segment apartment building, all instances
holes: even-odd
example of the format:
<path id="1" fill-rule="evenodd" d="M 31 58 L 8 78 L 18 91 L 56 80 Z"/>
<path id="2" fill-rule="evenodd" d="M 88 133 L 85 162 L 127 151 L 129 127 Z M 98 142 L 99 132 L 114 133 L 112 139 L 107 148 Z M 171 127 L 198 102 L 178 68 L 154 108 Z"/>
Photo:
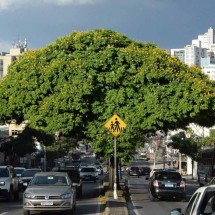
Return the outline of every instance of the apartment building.
<path id="1" fill-rule="evenodd" d="M 6 76 L 8 72 L 8 68 L 10 64 L 18 58 L 18 56 L 27 51 L 27 41 L 25 38 L 24 42 L 22 42 L 19 40 L 15 43 L 13 43 L 11 48 L 10 49 L 9 53 L 5 52 L 1 52 L 0 55 L 0 80 L 5 76 Z M 9 136 L 13 136 L 23 131 L 23 127 L 25 124 L 25 123 L 22 125 L 17 125 L 13 122 L 12 122 L 8 124 L 9 128 Z"/>
<path id="2" fill-rule="evenodd" d="M 208 75 L 211 80 L 215 80 L 215 29 L 211 27 L 210 27 L 207 32 L 202 35 L 198 35 L 197 39 L 192 40 L 191 44 L 186 45 L 184 48 L 178 49 L 171 49 L 170 54 L 171 52 L 171 56 L 176 56 L 183 62 L 189 66 L 195 65 L 201 67 L 203 72 L 207 75 Z"/>
<path id="3" fill-rule="evenodd" d="M 0 55 L 0 81 L 8 72 L 8 67 L 12 62 L 16 60 L 19 55 L 27 51 L 27 43 L 26 38 L 24 42 L 21 42 L 20 40 L 16 43 L 12 44 L 12 47 L 9 52 L 10 53 L 6 52 L 1 52 Z"/>

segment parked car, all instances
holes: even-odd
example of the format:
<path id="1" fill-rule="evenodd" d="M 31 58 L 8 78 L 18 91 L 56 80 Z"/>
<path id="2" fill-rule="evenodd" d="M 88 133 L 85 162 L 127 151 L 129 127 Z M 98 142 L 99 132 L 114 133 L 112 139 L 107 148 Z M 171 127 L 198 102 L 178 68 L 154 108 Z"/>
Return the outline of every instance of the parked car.
<path id="1" fill-rule="evenodd" d="M 22 173 L 23 173 L 26 168 L 22 167 L 14 167 L 15 172 L 17 177 L 20 178 Z"/>
<path id="2" fill-rule="evenodd" d="M 29 183 L 33 177 L 37 172 L 41 172 L 42 170 L 38 168 L 34 168 L 32 169 L 28 169 L 24 170 L 24 171 L 21 176 L 19 180 L 19 188 L 20 192 L 23 192 L 27 187 Z"/>
<path id="3" fill-rule="evenodd" d="M 142 160 L 147 161 L 151 159 L 145 154 L 146 155 L 141 155 L 139 156 L 139 160 Z"/>
<path id="4" fill-rule="evenodd" d="M 14 167 L 12 166 L 0 166 L 0 197 L 3 198 L 7 199 L 9 201 L 15 200 L 19 199 L 19 191 L 18 182 L 19 182 L 18 178 L 15 173 Z"/>
<path id="5" fill-rule="evenodd" d="M 83 181 L 92 181 L 96 183 L 97 177 L 98 179 L 98 174 L 96 170 L 96 167 L 94 166 L 85 166 L 87 167 L 82 167 L 80 171 L 80 177 L 81 177 Z"/>
<path id="6" fill-rule="evenodd" d="M 170 215 L 207 215 L 205 214 L 210 215 L 215 214 L 215 185 L 208 185 L 210 186 L 206 186 L 198 188 L 194 193 L 190 199 L 184 213 L 183 213 L 181 208 L 172 209 L 170 213 Z"/>
<path id="7" fill-rule="evenodd" d="M 57 214 L 54 212 L 60 212 L 64 214 L 73 214 L 76 207 L 76 192 L 72 185 L 72 183 L 67 173 L 63 172 L 39 172 L 36 173 L 23 194 L 23 211 L 24 215 L 28 215 L 32 212 L 48 212 L 53 214 Z"/>
<path id="8" fill-rule="evenodd" d="M 139 167 L 135 166 L 131 166 L 133 167 L 130 167 L 128 174 L 130 176 L 135 176 L 140 177 L 141 175 L 141 173 Z"/>
<path id="9" fill-rule="evenodd" d="M 161 170 L 163 171 L 155 171 L 149 180 L 149 196 L 150 200 L 167 198 L 165 199 L 177 199 L 186 200 L 186 190 L 185 179 L 182 179 L 181 174 L 178 172 Z"/>

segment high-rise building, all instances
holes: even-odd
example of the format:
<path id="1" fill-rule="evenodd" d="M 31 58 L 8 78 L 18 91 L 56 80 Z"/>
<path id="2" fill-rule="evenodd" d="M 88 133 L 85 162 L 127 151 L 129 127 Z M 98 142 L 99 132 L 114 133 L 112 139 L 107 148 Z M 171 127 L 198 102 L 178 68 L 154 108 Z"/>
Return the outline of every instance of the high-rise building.
<path id="1" fill-rule="evenodd" d="M 179 49 L 171 49 L 171 56 L 176 56 L 183 62 L 189 66 L 195 65 L 201 67 L 203 72 L 208 75 L 211 80 L 215 80 L 215 30 L 211 27 L 210 27 L 207 32 L 202 35 L 198 35 L 197 39 L 192 40 L 191 44 L 187 45 L 183 48 Z"/>

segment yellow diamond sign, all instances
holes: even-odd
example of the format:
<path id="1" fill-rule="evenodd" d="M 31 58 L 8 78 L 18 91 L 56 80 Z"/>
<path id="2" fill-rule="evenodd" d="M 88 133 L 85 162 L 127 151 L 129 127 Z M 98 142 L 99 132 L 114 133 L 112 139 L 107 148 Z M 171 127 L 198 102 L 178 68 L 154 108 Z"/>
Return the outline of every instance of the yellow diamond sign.
<path id="1" fill-rule="evenodd" d="M 116 137 L 119 136 L 120 133 L 125 129 L 127 125 L 126 124 L 118 115 L 114 114 L 105 124 L 105 127 L 110 131 L 112 135 Z"/>

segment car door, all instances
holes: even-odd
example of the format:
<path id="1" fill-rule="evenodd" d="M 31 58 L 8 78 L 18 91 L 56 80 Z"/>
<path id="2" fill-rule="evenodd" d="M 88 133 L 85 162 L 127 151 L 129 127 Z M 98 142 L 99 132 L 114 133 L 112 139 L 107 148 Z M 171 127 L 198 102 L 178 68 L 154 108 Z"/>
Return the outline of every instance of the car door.
<path id="1" fill-rule="evenodd" d="M 201 194 L 200 192 L 196 192 L 191 198 L 186 209 L 185 214 L 186 215 L 196 215 L 198 214 L 193 212 L 197 210 L 196 207 L 199 199 L 201 195 Z"/>

